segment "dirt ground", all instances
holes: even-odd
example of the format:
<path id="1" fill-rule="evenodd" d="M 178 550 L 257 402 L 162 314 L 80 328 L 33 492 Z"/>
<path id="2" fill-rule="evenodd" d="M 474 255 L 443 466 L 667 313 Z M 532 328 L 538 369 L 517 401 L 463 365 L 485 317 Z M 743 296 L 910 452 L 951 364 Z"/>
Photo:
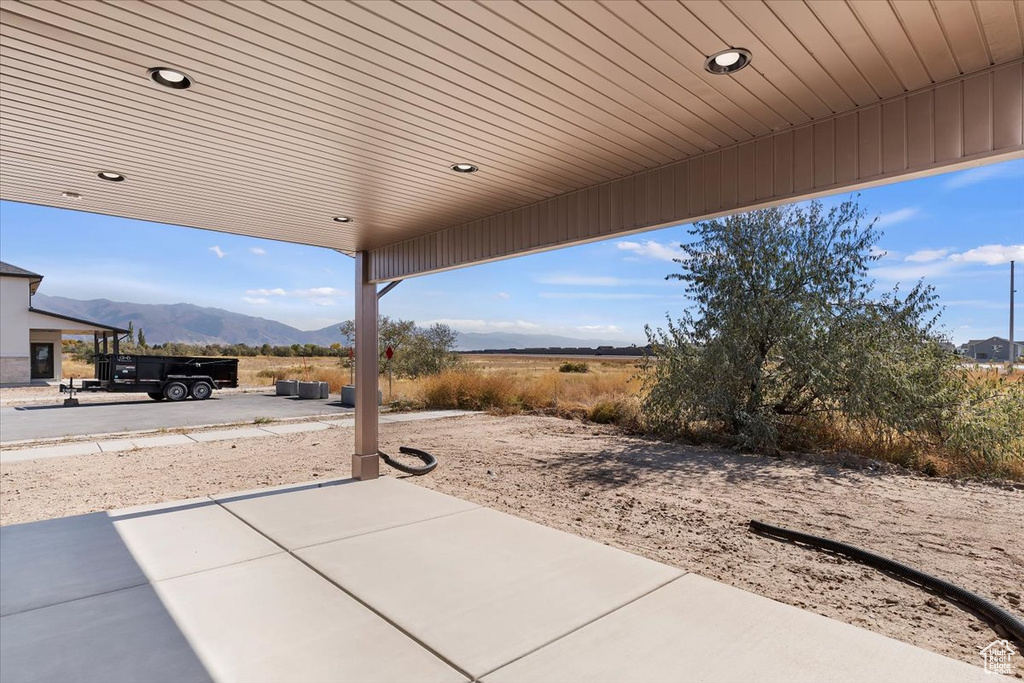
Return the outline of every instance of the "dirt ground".
<path id="1" fill-rule="evenodd" d="M 1024 577 L 1024 491 L 1020 487 L 930 479 L 861 460 L 842 465 L 822 459 L 774 459 L 624 437 L 609 427 L 545 417 L 496 417 L 481 415 L 433 421 L 382 425 L 382 449 L 394 453 L 402 443 L 433 451 L 441 464 L 430 476 L 409 479 L 414 483 L 592 539 L 978 665 L 978 651 L 999 636 L 976 616 L 917 588 L 841 558 L 754 535 L 746 529 L 751 518 L 852 543 L 962 585 L 1020 615 Z M 340 428 L 287 437 L 292 447 L 288 455 L 273 457 L 281 436 L 14 463 L 0 467 L 0 523 L 7 524 L 257 487 L 348 476 L 352 431 Z"/>

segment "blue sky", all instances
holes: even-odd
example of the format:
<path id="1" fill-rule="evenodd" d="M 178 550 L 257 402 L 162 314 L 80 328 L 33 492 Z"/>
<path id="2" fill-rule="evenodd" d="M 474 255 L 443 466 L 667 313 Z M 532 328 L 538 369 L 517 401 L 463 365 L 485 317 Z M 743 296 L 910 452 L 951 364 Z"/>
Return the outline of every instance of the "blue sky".
<path id="1" fill-rule="evenodd" d="M 352 316 L 352 259 L 331 250 L 25 204 L 0 202 L 0 259 L 45 275 L 41 293 L 85 299 L 101 298 L 142 303 L 195 303 L 277 320 L 302 329 L 318 329 Z M 581 338 L 642 342 L 644 323 L 661 324 L 666 312 L 675 315 L 688 304 L 681 283 L 663 279 L 672 270 L 679 243 L 690 240 L 686 224 L 632 236 L 407 280 L 382 300 L 382 313 L 423 323 L 440 321 L 466 332 L 554 333 Z M 1024 292 L 1024 159 L 863 190 L 860 200 L 885 233 L 878 246 L 886 253 L 872 273 L 880 288 L 891 288 L 896 282 L 911 284 L 921 277 L 935 286 L 945 307 L 942 326 L 955 341 L 1007 334 L 1009 259 L 1018 260 L 1018 291 Z M 1024 337 L 1024 293 L 1017 304 L 1018 337 Z M 824 200 L 837 202 L 846 194 Z"/>

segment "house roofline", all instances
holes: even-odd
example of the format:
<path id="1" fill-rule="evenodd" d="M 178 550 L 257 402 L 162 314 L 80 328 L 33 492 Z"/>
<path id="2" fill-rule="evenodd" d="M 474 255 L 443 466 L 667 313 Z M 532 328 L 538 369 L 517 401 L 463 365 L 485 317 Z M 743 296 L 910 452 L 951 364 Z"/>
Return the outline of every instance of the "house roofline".
<path id="1" fill-rule="evenodd" d="M 30 306 L 28 311 L 56 318 L 86 325 L 93 327 L 101 328 L 115 332 L 127 334 L 129 330 L 106 324 L 47 311 Z"/>

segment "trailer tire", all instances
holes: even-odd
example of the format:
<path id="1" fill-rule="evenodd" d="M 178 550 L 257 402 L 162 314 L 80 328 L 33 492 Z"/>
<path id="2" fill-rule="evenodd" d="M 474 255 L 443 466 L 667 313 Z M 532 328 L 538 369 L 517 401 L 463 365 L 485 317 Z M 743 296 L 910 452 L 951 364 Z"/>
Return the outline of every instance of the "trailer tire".
<path id="1" fill-rule="evenodd" d="M 202 381 L 198 381 L 192 385 L 190 393 L 194 400 L 206 400 L 212 393 L 212 387 L 208 382 Z"/>
<path id="2" fill-rule="evenodd" d="M 149 392 L 148 395 L 152 400 L 157 401 L 161 401 L 165 398 L 163 394 L 159 392 Z"/>
<path id="3" fill-rule="evenodd" d="M 178 382 L 170 382 L 164 387 L 163 394 L 165 398 L 173 402 L 176 401 L 180 401 L 187 397 L 188 393 L 188 389 L 185 384 Z"/>

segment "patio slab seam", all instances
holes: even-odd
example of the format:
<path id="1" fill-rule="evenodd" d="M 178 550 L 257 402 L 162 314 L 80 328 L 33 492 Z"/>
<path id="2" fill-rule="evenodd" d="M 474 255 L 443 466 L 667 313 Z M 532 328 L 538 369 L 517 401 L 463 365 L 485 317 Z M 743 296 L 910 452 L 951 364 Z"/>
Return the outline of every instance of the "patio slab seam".
<path id="1" fill-rule="evenodd" d="M 63 605 L 146 586 L 154 586 L 162 582 L 200 574 L 217 570 L 227 567 L 235 566 L 278 555 L 283 554 L 283 550 L 258 557 L 252 557 L 225 563 L 217 566 L 180 573 L 154 580 L 147 578 L 141 582 L 77 597 L 4 614 L 0 619 Z"/>
<path id="2" fill-rule="evenodd" d="M 512 659 L 507 661 L 476 677 L 473 681 L 482 681 L 488 676 L 566 638 L 579 631 L 606 618 L 615 613 L 683 578 L 692 573 L 679 569 L 678 575 L 661 583 L 640 595 L 634 597 L 579 625 L 551 639 Z"/>
<path id="3" fill-rule="evenodd" d="M 443 655 L 388 618 L 372 605 L 352 593 L 300 557 L 255 526 L 222 504 L 218 501 L 213 501 L 218 505 L 246 525 L 279 547 L 291 557 L 318 576 L 361 605 L 387 624 L 445 664 L 469 681 L 476 682 L 479 677 L 474 676 Z"/>

